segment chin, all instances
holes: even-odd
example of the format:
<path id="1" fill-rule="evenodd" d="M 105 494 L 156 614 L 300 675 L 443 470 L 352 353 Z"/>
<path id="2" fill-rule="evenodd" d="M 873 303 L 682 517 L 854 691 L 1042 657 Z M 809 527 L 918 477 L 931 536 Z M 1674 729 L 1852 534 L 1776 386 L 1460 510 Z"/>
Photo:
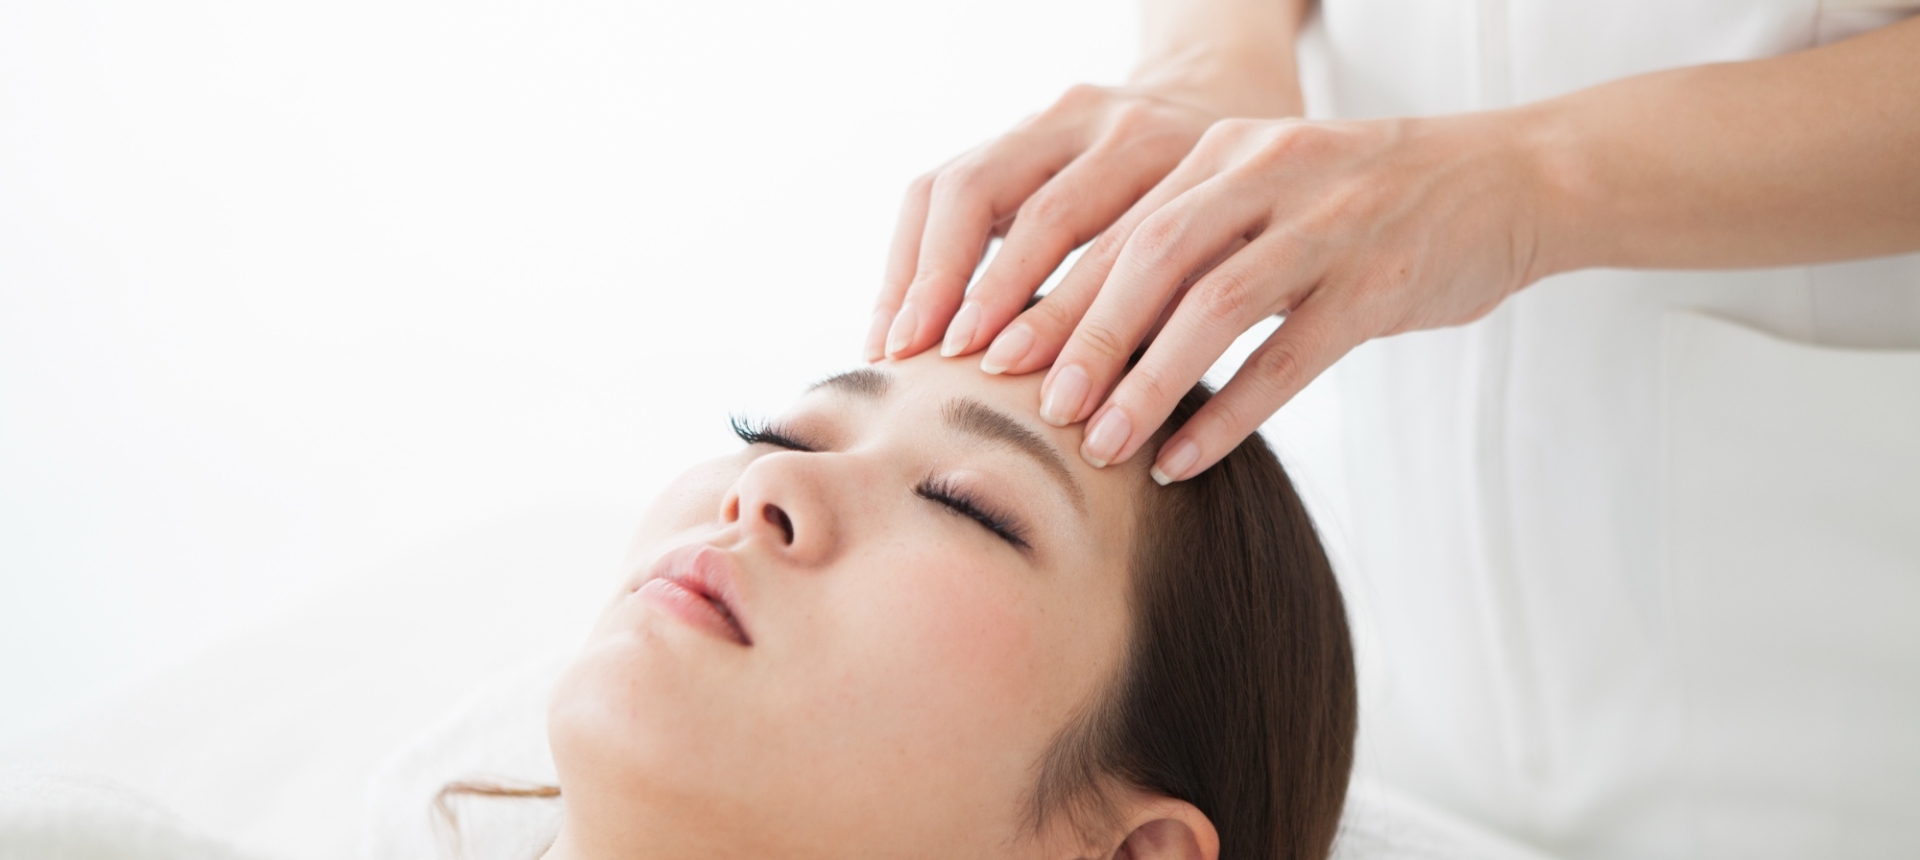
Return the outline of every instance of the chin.
<path id="1" fill-rule="evenodd" d="M 719 665 L 727 645 L 665 619 L 649 617 L 640 624 L 597 637 L 575 659 L 552 690 L 548 710 L 549 743 L 565 789 L 573 791 L 575 779 L 623 784 L 622 792 L 639 787 L 632 784 L 661 774 L 687 775 L 704 771 L 697 763 L 725 754 L 724 733 L 716 732 L 716 716 L 736 714 L 745 706 L 731 694 L 740 688 Z"/>

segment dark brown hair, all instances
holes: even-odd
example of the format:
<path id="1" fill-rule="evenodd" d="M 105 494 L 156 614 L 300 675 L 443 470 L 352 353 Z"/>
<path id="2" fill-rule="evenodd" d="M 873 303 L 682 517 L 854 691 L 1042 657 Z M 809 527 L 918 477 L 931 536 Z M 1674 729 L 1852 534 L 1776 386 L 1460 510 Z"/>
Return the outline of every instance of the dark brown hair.
<path id="1" fill-rule="evenodd" d="M 1029 815 L 1033 827 L 1061 813 L 1084 827 L 1114 824 L 1106 789 L 1113 780 L 1194 804 L 1219 831 L 1221 860 L 1324 860 L 1331 847 L 1348 787 L 1357 717 L 1354 667 L 1344 606 L 1331 566 L 1306 511 L 1275 454 L 1256 433 L 1214 466 L 1185 482 L 1145 488 L 1137 520 L 1132 603 L 1134 615 L 1128 662 L 1107 695 L 1062 732 L 1042 761 Z M 1145 457 L 1204 404 L 1212 392 L 1199 384 L 1184 397 L 1154 442 L 1135 456 Z"/>

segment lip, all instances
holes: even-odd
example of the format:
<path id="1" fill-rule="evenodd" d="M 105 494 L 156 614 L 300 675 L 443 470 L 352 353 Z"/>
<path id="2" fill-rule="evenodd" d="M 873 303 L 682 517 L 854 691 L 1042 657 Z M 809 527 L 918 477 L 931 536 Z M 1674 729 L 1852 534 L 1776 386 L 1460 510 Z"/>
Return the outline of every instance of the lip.
<path id="1" fill-rule="evenodd" d="M 647 577 L 633 590 L 649 605 L 698 629 L 739 645 L 750 648 L 753 642 L 746 617 L 741 613 L 742 601 L 737 587 L 738 569 L 730 554 L 706 544 L 693 544 L 669 551 L 654 564 Z"/>

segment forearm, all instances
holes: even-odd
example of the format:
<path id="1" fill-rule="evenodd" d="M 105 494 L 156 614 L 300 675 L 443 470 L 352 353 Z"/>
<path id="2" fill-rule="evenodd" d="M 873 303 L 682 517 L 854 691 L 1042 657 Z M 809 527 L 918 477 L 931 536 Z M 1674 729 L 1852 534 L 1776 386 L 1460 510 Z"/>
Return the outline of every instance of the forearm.
<path id="1" fill-rule="evenodd" d="M 1311 0 L 1143 0 L 1141 59 L 1129 84 L 1186 96 L 1226 115 L 1248 117 L 1298 116 L 1302 111 L 1294 44 Z"/>
<path id="2" fill-rule="evenodd" d="M 1588 267 L 1665 268 L 1739 268 L 1808 263 L 1920 250 L 1920 18 L 1840 43 L 1767 60 L 1693 67 L 1627 79 L 1513 111 L 1515 133 L 1543 170 L 1537 275 Z"/>

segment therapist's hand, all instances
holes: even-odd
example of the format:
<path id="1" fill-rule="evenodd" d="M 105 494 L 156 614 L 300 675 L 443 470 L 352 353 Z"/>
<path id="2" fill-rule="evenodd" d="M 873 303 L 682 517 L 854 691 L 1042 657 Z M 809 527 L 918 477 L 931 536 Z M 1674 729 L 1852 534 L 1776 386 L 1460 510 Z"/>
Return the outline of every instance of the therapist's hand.
<path id="1" fill-rule="evenodd" d="M 1292 74 L 1290 51 L 1222 50 L 1171 52 L 1167 59 L 1144 64 L 1127 87 L 1075 86 L 1050 107 L 1001 136 L 914 180 L 905 197 L 865 349 L 867 360 L 908 357 L 939 344 L 947 356 L 981 350 L 1019 311 L 1066 256 L 1108 227 L 1174 169 L 1215 121 L 1226 116 L 1283 116 L 1299 114 L 1300 96 Z M 968 289 L 990 238 L 1004 236 L 1002 247 L 969 293 Z"/>
<path id="2" fill-rule="evenodd" d="M 1221 114 L 1207 108 L 1142 92 L 1081 85 L 1068 92 L 1052 106 L 1002 136 L 918 178 L 910 185 L 898 221 L 866 348 L 868 360 L 917 354 L 943 339 L 943 354 L 964 354 L 1004 326 L 1071 250 L 1085 243 L 1120 216 L 1172 170 Z M 991 237 L 1006 237 L 1000 250 L 961 311 L 962 298 Z"/>
<path id="3" fill-rule="evenodd" d="M 1089 421 L 1081 454 L 1096 467 L 1126 460 L 1151 437 L 1183 395 L 1240 334 L 1267 317 L 1283 313 L 1285 321 L 1205 407 L 1161 446 L 1153 476 L 1163 483 L 1193 476 L 1221 458 L 1334 361 L 1367 338 L 1475 320 L 1543 272 L 1534 231 L 1548 214 L 1540 203 L 1543 171 L 1527 153 L 1525 126 L 1507 113 L 1444 118 L 1338 122 L 1229 120 L 1215 124 L 1182 163 L 1095 242 L 1050 296 L 1000 331 L 981 364 L 988 372 L 1027 373 L 1052 365 L 1042 389 L 1041 418 L 1056 425 Z M 1150 336 L 1153 343 L 1130 371 L 1126 360 Z"/>

